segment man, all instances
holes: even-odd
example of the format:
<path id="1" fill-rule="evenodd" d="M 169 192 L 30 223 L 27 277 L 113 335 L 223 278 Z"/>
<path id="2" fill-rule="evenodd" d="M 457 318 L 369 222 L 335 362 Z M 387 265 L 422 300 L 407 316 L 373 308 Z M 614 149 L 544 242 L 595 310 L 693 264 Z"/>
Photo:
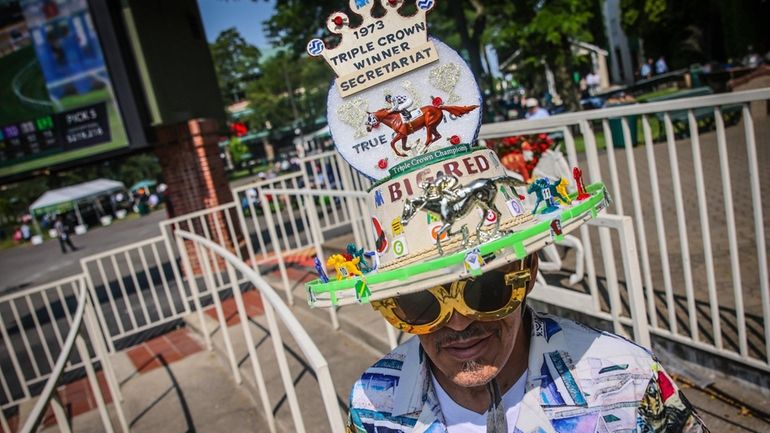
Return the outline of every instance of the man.
<path id="1" fill-rule="evenodd" d="M 54 227 L 57 233 L 62 253 L 64 254 L 68 253 L 65 246 L 69 246 L 70 250 L 74 252 L 78 250 L 78 248 L 74 246 L 70 238 L 67 226 L 63 222 L 62 215 L 57 215 Z"/>
<path id="2" fill-rule="evenodd" d="M 664 56 L 660 56 L 658 60 L 655 63 L 655 69 L 656 75 L 659 75 L 664 74 L 668 72 L 668 66 L 665 60 Z"/>
<path id="3" fill-rule="evenodd" d="M 545 109 L 539 106 L 539 101 L 535 98 L 528 98 L 526 101 L 527 114 L 526 112 L 525 118 L 529 120 L 533 120 L 545 118 L 550 117 L 549 112 Z"/>
<path id="4" fill-rule="evenodd" d="M 599 75 L 593 71 L 590 71 L 586 77 L 586 83 L 588 87 L 589 95 L 595 95 L 601 83 L 601 79 Z"/>
<path id="5" fill-rule="evenodd" d="M 590 328 L 572 321 L 535 312 L 526 306 L 526 296 L 533 288 L 538 265 L 536 253 L 523 260 L 447 286 L 401 296 L 375 305 L 386 318 L 401 329 L 417 334 L 377 362 L 354 384 L 350 399 L 349 432 L 493 432 L 497 433 L 633 431 L 648 432 L 693 432 L 708 431 L 670 377 L 647 350 L 617 336 Z"/>
<path id="6" fill-rule="evenodd" d="M 385 93 L 385 99 L 386 103 L 390 104 L 390 112 L 400 112 L 406 122 L 411 121 L 411 115 L 408 109 L 413 105 L 413 101 L 409 97 L 402 95 L 396 95 L 395 97 L 389 93 Z"/>
<path id="7" fill-rule="evenodd" d="M 652 78 L 653 70 L 653 60 L 652 58 L 648 58 L 646 63 L 643 63 L 640 69 L 640 73 L 641 79 L 648 79 Z"/>

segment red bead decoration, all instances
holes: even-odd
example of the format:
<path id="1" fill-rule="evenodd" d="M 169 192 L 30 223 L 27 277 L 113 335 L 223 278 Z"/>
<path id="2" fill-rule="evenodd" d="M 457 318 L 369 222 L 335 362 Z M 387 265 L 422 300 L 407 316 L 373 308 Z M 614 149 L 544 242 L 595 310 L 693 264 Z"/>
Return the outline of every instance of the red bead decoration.
<path id="1" fill-rule="evenodd" d="M 450 137 L 450 140 L 449 140 L 452 145 L 455 145 L 459 144 L 461 140 L 459 136 L 458 135 L 454 135 Z"/>
<path id="2" fill-rule="evenodd" d="M 432 105 L 438 107 L 442 105 L 443 105 L 443 101 L 441 97 L 436 97 L 432 98 Z"/>
<path id="3" fill-rule="evenodd" d="M 395 6 L 398 2 L 398 0 L 388 0 L 388 3 L 393 6 Z"/>
<path id="4" fill-rule="evenodd" d="M 386 169 L 388 165 L 388 161 L 387 158 L 383 158 L 378 161 L 377 166 L 380 169 Z"/>
<path id="5" fill-rule="evenodd" d="M 342 26 L 344 22 L 342 17 L 341 16 L 337 16 L 332 19 L 332 20 L 334 24 L 338 27 L 340 27 Z"/>

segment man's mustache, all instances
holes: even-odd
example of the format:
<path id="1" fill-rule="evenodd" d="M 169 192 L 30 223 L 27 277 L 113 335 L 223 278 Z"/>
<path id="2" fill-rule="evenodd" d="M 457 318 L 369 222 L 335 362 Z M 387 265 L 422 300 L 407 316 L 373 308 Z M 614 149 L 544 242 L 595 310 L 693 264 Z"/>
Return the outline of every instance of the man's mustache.
<path id="1" fill-rule="evenodd" d="M 491 332 L 495 334 L 499 332 L 497 328 L 480 322 L 475 322 L 462 331 L 455 331 L 448 328 L 444 328 L 442 334 L 438 336 L 435 343 L 437 350 L 440 350 L 445 346 L 453 343 L 486 335 Z"/>

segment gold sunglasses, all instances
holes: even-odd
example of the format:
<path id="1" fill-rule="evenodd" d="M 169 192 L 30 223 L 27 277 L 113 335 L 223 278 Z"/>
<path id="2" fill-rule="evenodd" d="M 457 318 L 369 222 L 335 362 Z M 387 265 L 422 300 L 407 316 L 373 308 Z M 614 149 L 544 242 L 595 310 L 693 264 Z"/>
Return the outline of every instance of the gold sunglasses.
<path id="1" fill-rule="evenodd" d="M 522 302 L 531 276 L 532 255 L 498 270 L 489 271 L 476 278 L 469 278 L 451 283 L 448 287 L 439 285 L 427 290 L 371 302 L 372 306 L 382 314 L 386 320 L 401 331 L 414 334 L 424 334 L 434 332 L 449 322 L 454 311 L 472 319 L 482 321 L 492 321 L 500 319 L 515 311 Z"/>

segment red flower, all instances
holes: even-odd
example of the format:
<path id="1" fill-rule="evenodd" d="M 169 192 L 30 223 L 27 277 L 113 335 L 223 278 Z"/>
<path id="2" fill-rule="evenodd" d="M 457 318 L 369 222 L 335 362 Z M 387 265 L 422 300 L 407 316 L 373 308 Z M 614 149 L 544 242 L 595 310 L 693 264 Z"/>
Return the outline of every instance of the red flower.
<path id="1" fill-rule="evenodd" d="M 449 140 L 452 145 L 456 145 L 460 143 L 461 140 L 459 136 L 457 135 L 452 135 Z"/>
<path id="2" fill-rule="evenodd" d="M 542 133 L 538 135 L 538 138 L 541 140 L 546 140 L 548 138 L 547 134 L 543 133 Z"/>
<path id="3" fill-rule="evenodd" d="M 443 101 L 441 97 L 433 97 L 432 100 L 432 105 L 437 107 L 443 105 Z"/>

